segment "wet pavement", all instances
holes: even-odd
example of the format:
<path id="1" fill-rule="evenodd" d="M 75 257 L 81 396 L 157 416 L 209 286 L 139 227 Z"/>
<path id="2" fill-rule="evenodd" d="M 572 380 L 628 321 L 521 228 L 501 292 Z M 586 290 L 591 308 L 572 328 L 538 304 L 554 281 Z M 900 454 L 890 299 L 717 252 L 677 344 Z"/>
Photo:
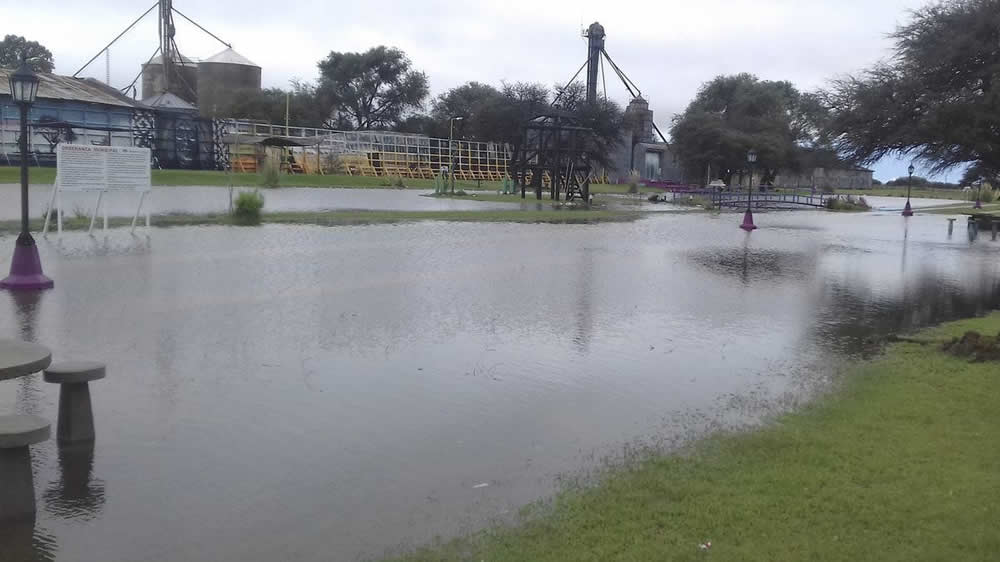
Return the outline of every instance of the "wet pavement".
<path id="1" fill-rule="evenodd" d="M 961 228 L 949 239 L 945 217 L 803 212 L 757 213 L 758 232 L 744 234 L 737 214 L 666 214 L 631 223 L 584 225 L 445 223 L 351 226 L 178 227 L 133 237 L 123 228 L 93 239 L 78 231 L 38 242 L 44 263 L 57 288 L 35 297 L 0 292 L 0 335 L 45 343 L 55 359 L 94 358 L 108 362 L 108 379 L 91 384 L 98 438 L 93 448 L 60 449 L 53 440 L 33 448 L 39 517 L 34 525 L 0 529 L 3 561 L 355 560 L 475 529 L 557 489 L 564 477 L 582 477 L 645 446 L 665 448 L 716 428 L 758 423 L 767 415 L 799 404 L 827 385 L 842 362 L 871 351 L 878 337 L 958 317 L 983 313 L 1000 304 L 1000 244 L 984 236 L 971 243 Z M 59 390 L 37 376 L 0 383 L 0 412 L 34 413 L 55 421 Z M 0 237 L 0 263 L 7 264 L 14 237 Z"/>

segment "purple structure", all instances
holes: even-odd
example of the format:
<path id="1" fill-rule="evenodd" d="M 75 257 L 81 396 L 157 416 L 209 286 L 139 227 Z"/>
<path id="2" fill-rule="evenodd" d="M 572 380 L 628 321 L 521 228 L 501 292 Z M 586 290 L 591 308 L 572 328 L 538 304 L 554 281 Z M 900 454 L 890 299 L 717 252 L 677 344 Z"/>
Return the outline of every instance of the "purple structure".
<path id="1" fill-rule="evenodd" d="M 740 228 L 748 232 L 752 231 L 757 229 L 753 219 L 752 211 L 748 209 L 745 213 L 743 221 Z"/>
<path id="2" fill-rule="evenodd" d="M 21 231 L 16 242 L 9 276 L 0 282 L 0 288 L 14 290 L 36 290 L 53 288 L 54 282 L 43 274 L 37 247 L 29 229 L 28 190 L 28 129 L 27 124 L 29 107 L 34 101 L 37 93 L 39 78 L 32 71 L 22 56 L 21 67 L 9 76 L 10 89 L 12 98 L 20 106 L 20 136 L 19 140 L 21 197 Z"/>
<path id="3" fill-rule="evenodd" d="M 22 245 L 20 237 L 15 247 L 10 269 L 9 276 L 0 281 L 0 288 L 16 290 L 37 290 L 53 288 L 54 284 L 53 280 L 44 275 L 42 269 L 37 247 L 33 242 L 29 245 Z"/>
<path id="4" fill-rule="evenodd" d="M 914 214 L 909 200 L 908 200 L 905 205 L 904 209 L 902 213 L 902 216 L 906 217 L 910 217 Z"/>

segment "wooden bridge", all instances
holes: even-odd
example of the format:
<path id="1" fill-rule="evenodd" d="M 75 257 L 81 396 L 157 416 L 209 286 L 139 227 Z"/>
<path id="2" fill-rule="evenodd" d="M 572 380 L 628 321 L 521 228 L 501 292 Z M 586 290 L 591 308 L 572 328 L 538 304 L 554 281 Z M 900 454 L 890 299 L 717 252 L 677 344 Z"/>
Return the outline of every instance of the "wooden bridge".
<path id="1" fill-rule="evenodd" d="M 802 207 L 826 208 L 828 200 L 837 198 L 837 195 L 819 195 L 792 193 L 768 192 L 755 192 L 750 194 L 750 200 L 752 208 L 777 208 L 775 209 L 804 206 Z M 667 195 L 666 201 L 676 200 L 680 197 L 691 196 L 711 200 L 717 207 L 731 207 L 735 208 L 746 207 L 748 196 L 745 192 L 726 191 L 722 192 L 710 190 L 684 189 L 672 189 L 667 191 Z"/>

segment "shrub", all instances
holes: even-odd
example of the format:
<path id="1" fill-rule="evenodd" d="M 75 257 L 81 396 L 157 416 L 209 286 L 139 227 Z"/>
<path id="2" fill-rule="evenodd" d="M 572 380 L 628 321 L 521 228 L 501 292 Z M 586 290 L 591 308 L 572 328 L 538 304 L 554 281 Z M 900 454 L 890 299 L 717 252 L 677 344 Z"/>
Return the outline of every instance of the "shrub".
<path id="1" fill-rule="evenodd" d="M 854 197 L 850 195 L 843 198 L 839 197 L 833 197 L 826 200 L 826 209 L 837 211 L 863 211 L 870 210 L 871 208 L 864 197 Z"/>
<path id="2" fill-rule="evenodd" d="M 640 175 L 634 171 L 629 174 L 629 178 L 628 185 L 629 186 L 628 193 L 633 194 L 639 194 L 639 187 Z"/>
<path id="3" fill-rule="evenodd" d="M 265 201 L 263 195 L 257 190 L 252 191 L 242 191 L 237 197 L 234 204 L 233 217 L 237 222 L 248 224 L 259 223 L 261 215 L 261 210 L 264 206 Z"/>
<path id="4" fill-rule="evenodd" d="M 268 157 L 270 158 L 266 158 L 260 172 L 261 176 L 260 182 L 262 186 L 270 188 L 278 187 L 280 183 L 280 165 L 276 158 Z"/>
<path id="5" fill-rule="evenodd" d="M 835 193 L 835 189 L 833 187 L 829 186 L 825 186 L 821 188 L 821 192 L 824 194 L 833 194 Z"/>

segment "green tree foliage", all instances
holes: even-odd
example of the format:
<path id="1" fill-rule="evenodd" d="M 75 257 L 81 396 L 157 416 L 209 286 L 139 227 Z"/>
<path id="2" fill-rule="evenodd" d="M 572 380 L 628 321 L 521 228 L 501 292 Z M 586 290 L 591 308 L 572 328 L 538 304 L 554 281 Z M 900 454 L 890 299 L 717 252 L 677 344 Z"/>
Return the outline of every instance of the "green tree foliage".
<path id="1" fill-rule="evenodd" d="M 752 75 L 744 74 L 720 76 L 702 86 L 697 95 L 683 113 L 674 118 L 671 129 L 674 150 L 693 176 L 702 177 L 710 164 L 714 175 L 727 181 L 747 168 L 746 154 L 751 148 L 758 152 L 757 169 L 763 174 L 762 183 L 771 182 L 780 169 L 800 170 L 806 167 L 833 165 L 837 160 L 825 135 L 826 109 L 815 95 L 801 93 L 788 81 L 763 81 Z"/>
<path id="2" fill-rule="evenodd" d="M 555 107 L 580 119 L 582 124 L 593 129 L 596 133 L 593 148 L 596 158 L 603 162 L 607 160 L 621 133 L 622 111 L 613 101 L 603 99 L 594 106 L 586 105 L 583 84 L 576 83 L 564 89 L 557 87 L 552 92 L 542 84 L 521 82 L 502 84 L 500 88 L 476 82 L 470 82 L 444 92 L 434 100 L 430 114 L 412 116 L 405 121 L 401 130 L 448 138 L 451 118 L 462 117 L 455 124 L 455 138 L 485 142 L 502 142 L 517 148 L 521 140 L 523 126 L 531 119 L 552 109 L 550 99 L 558 100 Z"/>
<path id="3" fill-rule="evenodd" d="M 899 27 L 892 36 L 895 42 L 894 56 L 859 75 L 835 81 L 824 97 L 833 115 L 828 130 L 839 152 L 855 161 L 869 164 L 887 155 L 907 155 L 926 163 L 932 172 L 941 172 L 965 163 L 975 164 L 983 175 L 995 177 L 1000 173 L 1000 86 L 1000 0 L 947 0 L 914 11 L 909 23 Z"/>
<path id="4" fill-rule="evenodd" d="M 51 73 L 55 67 L 52 53 L 45 47 L 37 42 L 28 40 L 21 36 L 9 34 L 0 42 L 0 68 L 17 68 L 20 64 L 23 56 L 34 71 L 39 72 Z"/>
<path id="5" fill-rule="evenodd" d="M 289 122 L 294 125 L 328 126 L 329 116 L 325 111 L 315 86 L 299 81 L 293 81 L 289 89 L 271 88 L 260 90 L 248 89 L 235 92 L 229 105 L 217 108 L 217 116 L 262 121 L 277 124 L 285 124 L 286 98 L 287 95 Z"/>
<path id="6" fill-rule="evenodd" d="M 624 116 L 621 107 L 613 101 L 601 96 L 592 105 L 586 102 L 585 85 L 581 82 L 575 82 L 564 87 L 559 85 L 555 89 L 555 101 L 553 105 L 576 116 L 580 121 L 580 126 L 586 127 L 592 130 L 593 134 L 590 139 L 591 144 L 589 150 L 593 164 L 600 167 L 614 168 L 613 154 L 620 143 L 624 121 Z"/>
<path id="7" fill-rule="evenodd" d="M 367 129 L 392 128 L 402 122 L 408 113 L 421 109 L 429 93 L 427 76 L 423 73 L 412 69 L 412 63 L 400 49 L 379 46 L 362 53 L 349 53 L 331 52 L 327 58 L 319 62 L 320 80 L 317 90 L 318 98 L 329 111 L 331 125 L 345 125 L 349 123 L 354 128 L 362 130 Z"/>

